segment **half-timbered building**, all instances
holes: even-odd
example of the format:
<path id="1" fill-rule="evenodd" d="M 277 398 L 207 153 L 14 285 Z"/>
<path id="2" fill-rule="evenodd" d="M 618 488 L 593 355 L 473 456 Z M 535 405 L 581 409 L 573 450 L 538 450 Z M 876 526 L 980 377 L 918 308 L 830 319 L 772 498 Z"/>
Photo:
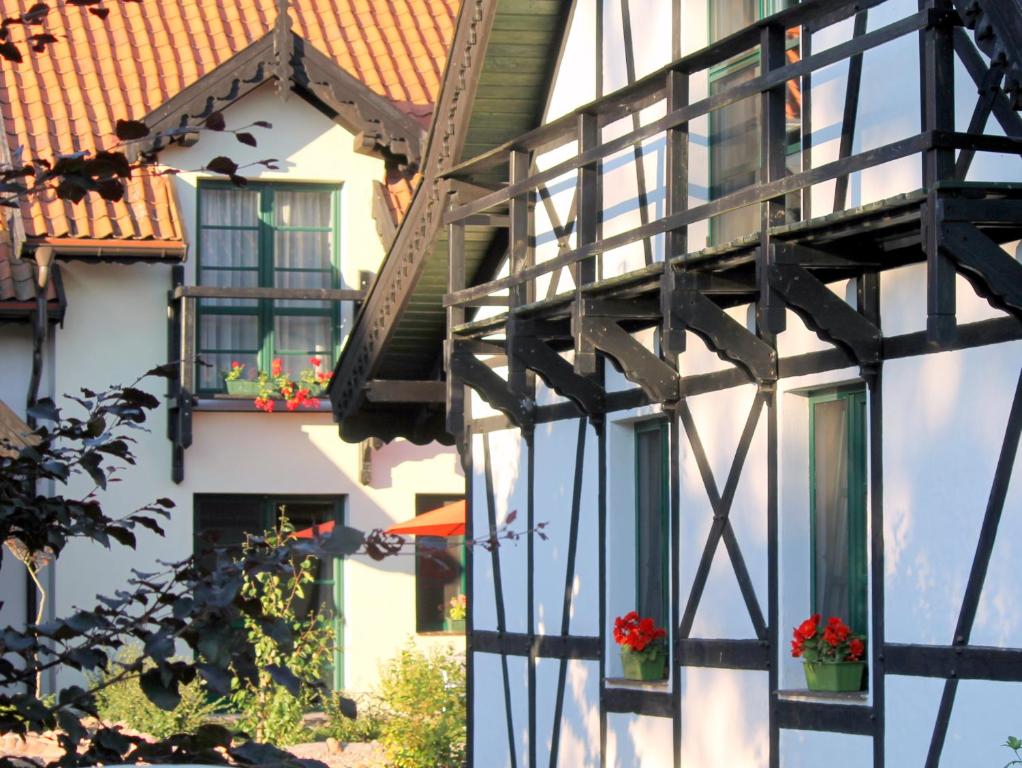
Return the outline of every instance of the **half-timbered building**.
<path id="1" fill-rule="evenodd" d="M 677 0 L 671 3 L 640 0 L 473 0 L 461 13 L 424 163 L 424 177 L 339 363 L 331 399 L 347 439 L 453 436 L 469 479 L 469 536 L 487 538 L 509 520 L 545 535 L 469 552 L 469 753 L 472 766 L 745 766 L 982 765 L 1004 763 L 1003 739 L 1021 727 L 1022 629 L 1016 562 L 1022 523 L 1017 451 L 1022 425 L 1022 117 L 1022 7 L 1017 0 Z M 866 638 L 869 673 L 862 692 L 826 696 L 807 691 L 800 662 L 789 654 L 790 629 L 814 612 L 841 616 Z M 624 680 L 610 625 L 633 608 L 669 628 L 669 679 L 641 685 Z"/>

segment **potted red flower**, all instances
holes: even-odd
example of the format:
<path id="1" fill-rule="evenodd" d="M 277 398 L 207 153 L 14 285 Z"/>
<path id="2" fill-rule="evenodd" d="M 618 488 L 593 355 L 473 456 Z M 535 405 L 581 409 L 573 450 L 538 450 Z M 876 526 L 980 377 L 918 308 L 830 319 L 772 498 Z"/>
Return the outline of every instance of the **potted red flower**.
<path id="1" fill-rule="evenodd" d="M 645 681 L 662 680 L 666 678 L 667 651 L 665 640 L 667 634 L 665 629 L 656 627 L 652 618 L 643 618 L 634 610 L 621 617 L 616 617 L 614 625 L 614 638 L 620 647 L 624 678 Z"/>
<path id="2" fill-rule="evenodd" d="M 825 625 L 821 625 L 821 614 L 814 614 L 794 629 L 791 649 L 792 657 L 803 659 L 807 685 L 810 690 L 836 692 L 853 692 L 862 690 L 865 668 L 865 643 L 861 636 L 852 634 L 850 628 L 838 617 L 830 617 Z"/>

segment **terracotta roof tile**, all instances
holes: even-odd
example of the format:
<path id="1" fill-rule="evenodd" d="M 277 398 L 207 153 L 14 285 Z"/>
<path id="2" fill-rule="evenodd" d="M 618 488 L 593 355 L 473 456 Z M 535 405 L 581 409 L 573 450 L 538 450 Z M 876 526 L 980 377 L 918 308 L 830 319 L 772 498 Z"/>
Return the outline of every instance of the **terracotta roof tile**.
<path id="1" fill-rule="evenodd" d="M 9 146 L 23 147 L 27 156 L 49 158 L 53 155 L 110 145 L 115 120 L 144 116 L 266 34 L 272 27 L 276 12 L 275 0 L 146 0 L 142 3 L 108 3 L 109 15 L 105 21 L 65 3 L 53 8 L 47 27 L 61 39 L 44 54 L 29 54 L 21 65 L 0 68 L 0 107 Z M 294 31 L 337 64 L 426 127 L 438 93 L 448 47 L 453 36 L 459 0 L 292 0 L 290 10 Z M 22 215 L 27 236 L 134 239 L 182 239 L 182 229 L 167 177 L 134 178 L 123 201 L 109 204 L 96 198 L 77 206 L 45 195 L 23 206 Z M 405 210 L 413 186 L 394 176 L 390 197 L 396 212 Z M 0 0 L 0 14 L 11 17 L 27 10 L 36 0 Z"/>

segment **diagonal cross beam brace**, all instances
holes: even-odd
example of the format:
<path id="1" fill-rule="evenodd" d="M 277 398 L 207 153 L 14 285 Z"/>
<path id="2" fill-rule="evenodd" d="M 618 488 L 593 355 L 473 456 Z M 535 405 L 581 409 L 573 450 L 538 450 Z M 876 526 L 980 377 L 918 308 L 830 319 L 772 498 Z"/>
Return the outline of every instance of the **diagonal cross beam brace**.
<path id="1" fill-rule="evenodd" d="M 554 390 L 557 394 L 567 398 L 573 402 L 583 415 L 591 415 L 604 413 L 605 390 L 591 377 L 575 373 L 572 365 L 568 362 L 549 345 L 529 332 L 525 327 L 519 326 L 513 353 L 525 367 L 537 373 L 548 387 Z"/>
<path id="2" fill-rule="evenodd" d="M 1010 313 L 1022 321 L 1022 265 L 1003 250 L 985 234 L 973 225 L 965 223 L 944 223 L 941 228 L 941 247 L 955 262 L 957 269 L 990 304 L 996 308 Z"/>
<path id="3" fill-rule="evenodd" d="M 639 385 L 652 400 L 663 403 L 675 402 L 679 396 L 679 377 L 675 369 L 663 361 L 655 354 L 637 341 L 610 317 L 592 317 L 583 315 L 579 322 L 578 334 L 581 340 L 608 355 L 619 367 L 627 379 Z"/>
<path id="4" fill-rule="evenodd" d="M 880 360 L 882 334 L 879 328 L 831 291 L 828 287 L 807 270 L 794 264 L 774 263 L 768 269 L 768 277 L 772 287 L 821 339 L 839 346 L 851 354 L 854 360 L 861 364 L 874 364 Z"/>
<path id="5" fill-rule="evenodd" d="M 454 348 L 448 363 L 448 376 L 454 378 L 475 390 L 486 403 L 506 415 L 519 429 L 531 425 L 536 404 L 532 399 L 515 395 L 510 390 L 507 382 L 472 354 L 455 342 Z"/>
<path id="6" fill-rule="evenodd" d="M 675 319 L 683 326 L 699 336 L 723 359 L 739 366 L 754 379 L 761 382 L 777 380 L 777 357 L 773 348 L 727 314 L 721 307 L 698 290 L 692 275 L 684 274 L 678 275 L 675 290 L 671 302 L 671 311 Z"/>
<path id="7" fill-rule="evenodd" d="M 755 398 L 737 447 L 723 493 L 719 493 L 708 458 L 699 435 L 690 409 L 684 399 L 679 402 L 678 412 L 688 438 L 714 514 L 714 519 L 693 582 L 691 590 L 678 630 L 678 637 L 683 639 L 689 637 L 719 542 L 723 539 L 751 620 L 758 639 L 767 640 L 767 627 L 756 594 L 729 517 L 731 508 L 747 455 L 765 404 L 765 397 L 761 392 Z"/>

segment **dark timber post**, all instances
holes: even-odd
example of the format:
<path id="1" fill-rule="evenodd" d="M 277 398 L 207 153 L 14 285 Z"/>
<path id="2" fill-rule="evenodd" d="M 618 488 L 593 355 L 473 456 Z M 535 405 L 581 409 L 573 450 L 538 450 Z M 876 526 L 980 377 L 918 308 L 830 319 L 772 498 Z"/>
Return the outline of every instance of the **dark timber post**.
<path id="1" fill-rule="evenodd" d="M 762 202 L 760 246 L 757 268 L 757 279 L 760 296 L 757 321 L 760 328 L 772 334 L 780 333 L 785 327 L 785 306 L 769 286 L 768 265 L 772 259 L 769 231 L 771 227 L 783 224 L 785 220 L 785 197 L 779 196 Z M 762 162 L 760 172 L 760 183 L 770 183 L 782 179 L 786 173 L 785 158 L 786 150 L 785 82 L 761 93 L 761 146 Z M 773 24 L 763 28 L 761 35 L 761 61 L 764 74 L 785 66 L 785 29 Z"/>
<path id="2" fill-rule="evenodd" d="M 661 346 L 665 359 L 676 365 L 677 357 L 685 348 L 685 329 L 676 325 L 671 308 L 675 287 L 675 274 L 670 262 L 672 258 L 688 253 L 687 226 L 666 232 L 665 263 L 660 296 L 662 321 Z M 666 180 L 667 212 L 668 217 L 687 209 L 688 202 L 688 151 L 689 129 L 687 122 L 668 131 L 667 138 Z M 667 74 L 667 87 L 666 108 L 668 115 L 688 103 L 689 80 L 687 72 L 672 70 Z"/>
<path id="3" fill-rule="evenodd" d="M 509 202 L 509 274 L 514 278 L 530 265 L 529 224 L 529 192 L 524 192 L 512 197 Z M 529 377 L 526 369 L 513 350 L 517 330 L 515 319 L 512 314 L 507 330 L 508 381 L 510 391 L 519 397 L 529 396 Z M 509 181 L 511 186 L 524 181 L 529 177 L 530 158 L 528 151 L 512 150 L 509 154 Z M 530 301 L 533 293 L 531 281 L 514 284 L 510 290 L 510 312 Z"/>
<path id="4" fill-rule="evenodd" d="M 940 181 L 954 179 L 955 167 L 954 149 L 932 146 L 923 153 L 922 183 L 928 194 L 923 220 L 923 243 L 927 258 L 928 336 L 930 342 L 941 346 L 954 340 L 956 325 L 955 269 L 952 260 L 940 250 L 940 223 L 934 186 Z M 921 70 L 922 126 L 923 132 L 954 131 L 954 57 L 952 17 L 953 9 L 951 0 L 919 0 L 920 10 L 931 8 L 930 26 L 920 32 Z"/>
<path id="5" fill-rule="evenodd" d="M 582 287 L 596 280 L 596 256 L 588 256 L 577 262 L 574 274 L 575 284 L 575 298 L 572 310 L 572 333 L 574 340 L 574 367 L 577 374 L 588 375 L 596 373 L 596 354 L 592 344 L 583 340 L 581 336 L 581 314 L 583 310 Z M 579 167 L 578 175 L 577 246 L 581 248 L 597 241 L 599 212 L 598 160 Z M 597 115 L 581 114 L 578 118 L 578 151 L 580 155 L 599 145 L 599 127 Z"/>
<path id="6" fill-rule="evenodd" d="M 463 431 L 464 403 L 464 388 L 454 375 L 450 362 L 454 352 L 454 339 L 452 329 L 465 321 L 465 309 L 459 306 L 449 306 L 447 310 L 447 334 L 445 344 L 446 398 L 447 430 L 454 435 L 461 435 Z M 454 223 L 449 226 L 448 244 L 449 248 L 448 281 L 449 293 L 465 288 L 464 253 L 464 224 Z M 450 200 L 455 201 L 456 197 L 452 195 Z"/>

